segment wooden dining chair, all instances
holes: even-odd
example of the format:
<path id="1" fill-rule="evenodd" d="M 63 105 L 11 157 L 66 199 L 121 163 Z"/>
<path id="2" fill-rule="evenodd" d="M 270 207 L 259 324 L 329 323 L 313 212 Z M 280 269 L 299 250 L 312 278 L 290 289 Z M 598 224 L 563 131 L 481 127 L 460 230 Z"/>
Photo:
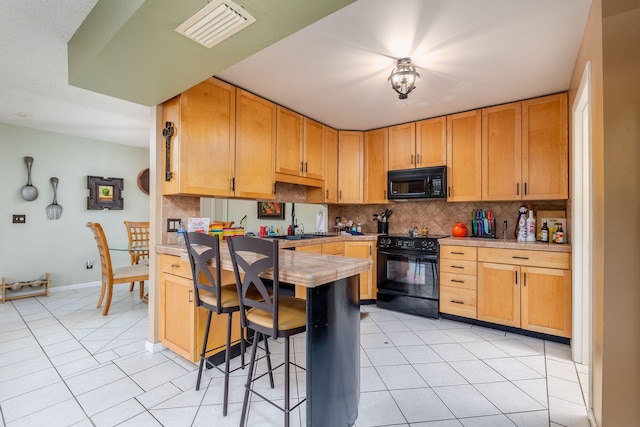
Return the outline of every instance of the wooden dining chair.
<path id="1" fill-rule="evenodd" d="M 129 242 L 129 248 L 141 247 L 148 248 L 149 246 L 149 221 L 143 222 L 123 221 L 126 228 Z M 129 252 L 131 259 L 131 265 L 134 265 L 144 263 L 148 266 L 149 252 L 148 250 L 130 250 Z M 139 291 L 141 300 L 144 296 L 144 287 L 142 283 Z M 133 291 L 136 282 L 131 282 L 130 287 L 130 291 Z"/>
<path id="2" fill-rule="evenodd" d="M 101 225 L 98 223 L 87 222 L 86 226 L 92 230 L 97 244 L 101 262 L 101 270 L 102 284 L 100 296 L 98 301 L 97 308 L 101 307 L 105 294 L 107 296 L 102 314 L 107 315 L 111 303 L 114 284 L 128 283 L 139 281 L 142 289 L 144 285 L 144 281 L 149 280 L 149 266 L 145 264 L 138 264 L 129 266 L 113 268 L 112 265 L 107 240 Z"/>

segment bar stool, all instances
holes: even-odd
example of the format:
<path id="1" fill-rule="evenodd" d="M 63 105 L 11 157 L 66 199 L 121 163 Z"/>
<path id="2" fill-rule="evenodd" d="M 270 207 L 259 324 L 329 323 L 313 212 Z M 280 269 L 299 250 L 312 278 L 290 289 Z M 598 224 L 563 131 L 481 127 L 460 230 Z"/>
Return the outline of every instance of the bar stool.
<path id="1" fill-rule="evenodd" d="M 291 408 L 290 403 L 290 365 L 305 369 L 290 361 L 290 337 L 306 331 L 306 304 L 304 300 L 289 296 L 280 296 L 279 281 L 278 240 L 271 241 L 248 237 L 236 237 L 227 240 L 240 297 L 240 309 L 242 326 L 250 329 L 255 332 L 248 372 L 240 424 L 241 427 L 245 425 L 247 407 L 250 392 L 254 393 L 284 412 L 285 427 L 290 427 L 290 412 L 304 402 L 306 397 Z M 284 362 L 273 369 L 284 366 L 284 407 L 280 407 L 252 388 L 252 384 L 257 378 L 253 378 L 259 336 L 274 338 L 284 338 Z M 262 279 L 261 275 L 269 274 L 269 269 L 272 273 L 272 295 L 269 294 L 268 280 Z M 261 298 L 255 298 L 254 290 L 259 292 Z M 241 278 L 240 271 L 244 272 L 244 278 Z M 274 371 L 269 367 L 270 374 Z"/>
<path id="2" fill-rule="evenodd" d="M 241 357 L 241 366 L 230 371 L 232 321 L 233 313 L 240 310 L 239 299 L 235 283 L 221 284 L 220 245 L 218 237 L 194 232 L 189 232 L 184 235 L 193 277 L 195 301 L 196 305 L 208 310 L 208 314 L 200 358 L 198 375 L 195 390 L 199 390 L 204 363 L 214 367 L 224 374 L 224 390 L 223 415 L 227 416 L 229 380 L 229 374 L 245 366 L 244 358 L 245 348 L 245 340 L 244 329 L 241 325 L 240 335 Z M 222 346 L 211 349 L 207 349 L 210 326 L 213 313 L 219 314 L 227 314 L 228 319 L 227 326 L 225 348 L 225 363 L 224 370 L 210 363 L 206 357 L 207 353 L 218 349 Z"/>

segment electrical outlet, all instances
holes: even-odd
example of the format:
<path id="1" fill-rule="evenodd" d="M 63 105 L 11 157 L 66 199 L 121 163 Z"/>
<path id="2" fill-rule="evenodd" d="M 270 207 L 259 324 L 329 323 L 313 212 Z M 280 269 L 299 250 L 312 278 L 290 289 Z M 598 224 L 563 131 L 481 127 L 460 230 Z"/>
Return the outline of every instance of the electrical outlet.
<path id="1" fill-rule="evenodd" d="M 26 215 L 22 214 L 14 214 L 13 217 L 13 223 L 19 224 L 23 224 L 26 223 Z"/>
<path id="2" fill-rule="evenodd" d="M 178 231 L 181 220 L 180 218 L 168 218 L 167 221 L 167 232 L 176 232 Z"/>
<path id="3" fill-rule="evenodd" d="M 94 265 L 94 260 L 92 259 L 90 259 L 86 261 L 86 269 L 92 269 Z"/>

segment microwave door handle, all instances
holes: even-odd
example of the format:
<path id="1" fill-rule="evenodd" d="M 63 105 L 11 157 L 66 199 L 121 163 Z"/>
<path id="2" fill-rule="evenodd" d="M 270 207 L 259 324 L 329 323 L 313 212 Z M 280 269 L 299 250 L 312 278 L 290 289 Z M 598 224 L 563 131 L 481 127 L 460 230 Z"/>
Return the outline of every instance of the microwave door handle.
<path id="1" fill-rule="evenodd" d="M 431 186 L 432 188 L 431 177 L 432 176 L 427 176 L 427 186 L 426 191 L 427 189 L 427 195 L 431 195 L 432 193 Z"/>

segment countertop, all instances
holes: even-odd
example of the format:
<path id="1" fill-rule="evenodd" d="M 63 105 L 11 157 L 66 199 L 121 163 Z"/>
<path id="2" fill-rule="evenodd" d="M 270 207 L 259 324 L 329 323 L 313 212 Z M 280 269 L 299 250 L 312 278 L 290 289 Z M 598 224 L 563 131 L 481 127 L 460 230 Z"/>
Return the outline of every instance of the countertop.
<path id="1" fill-rule="evenodd" d="M 280 273 L 279 275 L 280 281 L 311 288 L 361 273 L 370 269 L 372 265 L 371 260 L 333 255 L 316 254 L 289 250 L 281 250 L 279 262 Z M 315 239 L 295 240 L 282 240 L 278 246 L 282 249 L 313 244 L 327 243 L 336 241 L 371 240 L 377 239 L 377 235 L 370 235 L 366 236 L 334 236 Z M 187 249 L 181 245 L 157 245 L 155 249 L 156 253 L 177 256 L 183 261 L 188 262 Z M 221 247 L 221 254 L 220 259 L 222 268 L 229 271 L 233 269 L 231 258 L 226 243 L 222 242 Z M 270 278 L 267 273 L 266 278 Z"/>
<path id="2" fill-rule="evenodd" d="M 566 252 L 571 253 L 572 249 L 570 244 L 559 244 L 536 242 L 519 242 L 515 240 L 492 239 L 472 237 L 449 237 L 440 239 L 439 240 L 440 245 L 471 246 L 475 247 L 513 249 L 524 250 L 531 250 L 551 252 Z"/>

